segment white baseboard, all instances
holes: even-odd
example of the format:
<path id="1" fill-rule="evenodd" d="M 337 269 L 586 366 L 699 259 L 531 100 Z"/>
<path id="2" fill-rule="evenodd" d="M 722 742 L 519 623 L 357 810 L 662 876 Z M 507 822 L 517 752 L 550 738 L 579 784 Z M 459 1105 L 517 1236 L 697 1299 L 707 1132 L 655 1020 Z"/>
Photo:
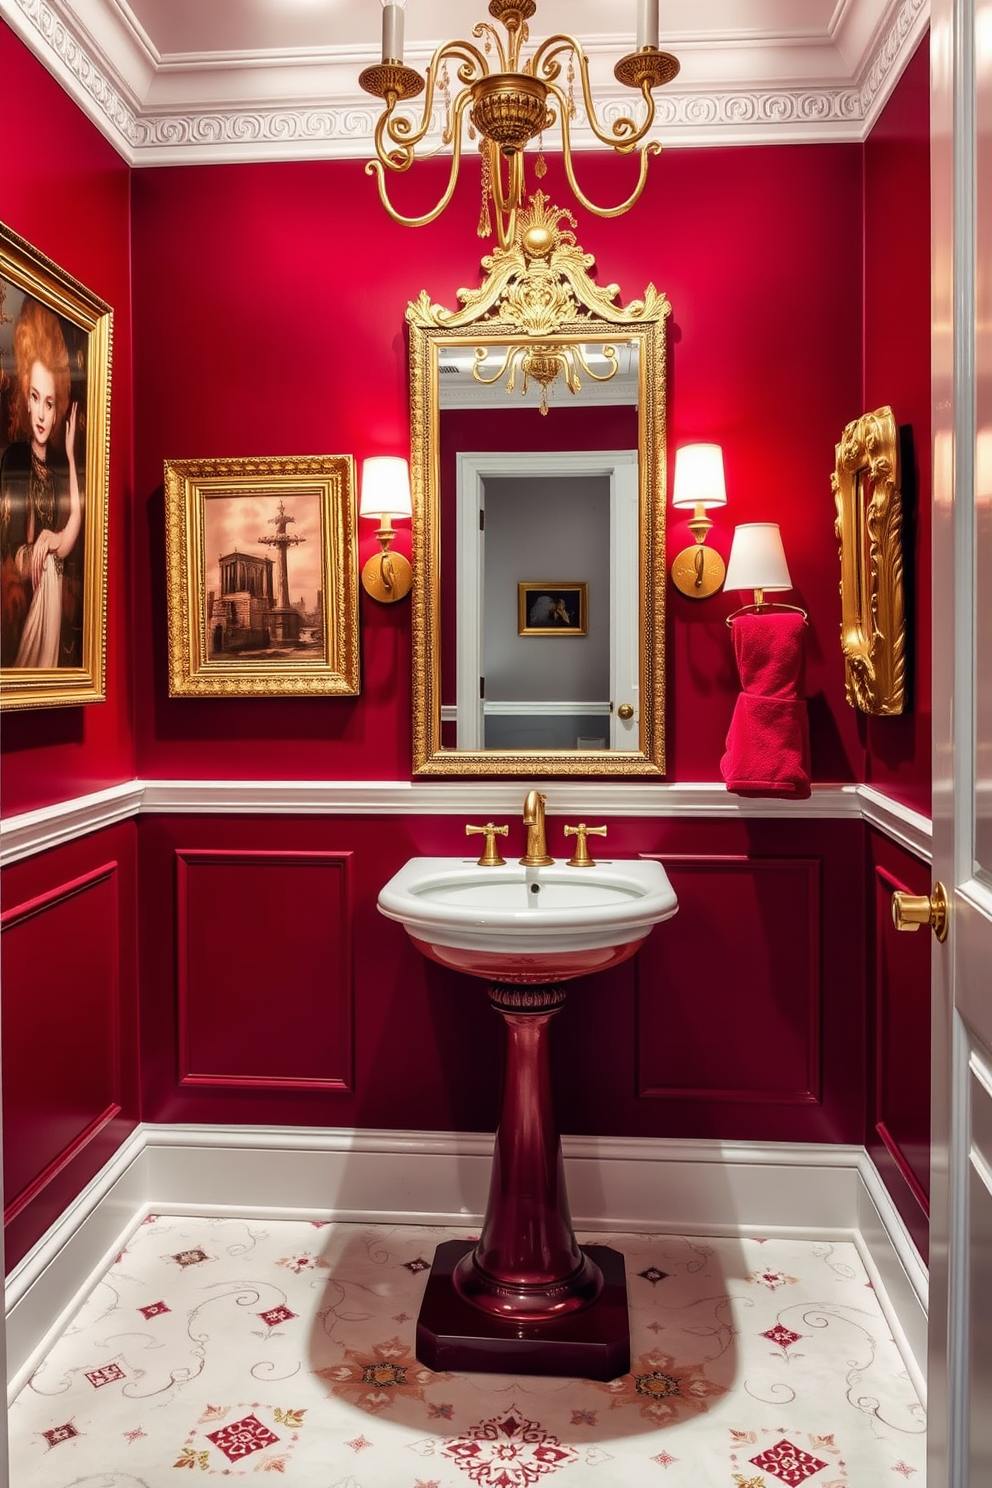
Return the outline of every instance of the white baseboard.
<path id="1" fill-rule="evenodd" d="M 322 1218 L 373 1223 L 474 1224 L 482 1218 L 487 1196 L 493 1139 L 491 1134 L 169 1126 L 142 1126 L 7 1279 L 6 1324 L 9 1398 L 15 1395 L 135 1228 L 150 1213 Z M 696 1234 L 777 1233 L 853 1239 L 857 1243 L 915 1381 L 922 1391 L 926 1352 L 926 1272 L 864 1148 L 820 1145 L 565 1137 L 563 1146 L 573 1219 L 577 1230 L 637 1230 Z"/>

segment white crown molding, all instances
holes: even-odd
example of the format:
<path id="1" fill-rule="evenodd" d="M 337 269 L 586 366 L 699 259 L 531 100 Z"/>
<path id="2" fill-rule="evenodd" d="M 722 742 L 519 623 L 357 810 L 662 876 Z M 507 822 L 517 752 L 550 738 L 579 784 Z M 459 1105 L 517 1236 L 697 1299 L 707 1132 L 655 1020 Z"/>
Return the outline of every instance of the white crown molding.
<path id="1" fill-rule="evenodd" d="M 283 781 L 139 780 L 0 820 L 0 868 L 140 814 L 435 816 L 519 811 L 523 786 L 516 783 L 468 778 L 448 781 Z M 806 820 L 827 819 L 861 820 L 928 863 L 933 853 L 931 820 L 868 785 L 815 785 L 810 799 L 797 802 L 768 798 L 747 799 L 730 793 L 720 781 L 677 784 L 567 780 L 542 783 L 550 815 L 592 813 L 601 817 Z"/>
<path id="2" fill-rule="evenodd" d="M 6 1287 L 6 1332 L 9 1398 L 13 1398 L 136 1228 L 149 1213 L 278 1219 L 303 1218 L 365 1223 L 460 1225 L 479 1223 L 485 1203 L 493 1148 L 492 1134 L 336 1129 L 167 1126 L 145 1125 L 136 1131 L 10 1275 Z M 916 1384 L 921 1384 L 926 1342 L 926 1271 L 864 1148 L 835 1145 L 564 1136 L 562 1145 L 575 1225 L 580 1230 L 718 1235 L 786 1233 L 815 1239 L 848 1238 L 857 1243 Z"/>
<path id="3" fill-rule="evenodd" d="M 358 47 L 159 56 L 123 0 L 0 0 L 0 13 L 132 166 L 370 157 L 378 104 L 358 89 L 357 74 L 374 56 Z M 865 138 L 929 21 L 929 0 L 850 0 L 838 7 L 831 31 L 822 36 L 754 30 L 713 38 L 694 33 L 675 34 L 666 40 L 683 62 L 681 77 L 657 98 L 658 135 L 670 148 L 812 142 L 858 142 Z M 616 38 L 599 36 L 589 42 L 594 89 L 607 122 L 630 109 L 630 94 L 613 81 L 607 60 L 617 54 Z M 597 145 L 587 126 L 579 120 L 573 140 L 580 150 Z M 429 49 L 411 49 L 410 63 L 424 66 Z"/>

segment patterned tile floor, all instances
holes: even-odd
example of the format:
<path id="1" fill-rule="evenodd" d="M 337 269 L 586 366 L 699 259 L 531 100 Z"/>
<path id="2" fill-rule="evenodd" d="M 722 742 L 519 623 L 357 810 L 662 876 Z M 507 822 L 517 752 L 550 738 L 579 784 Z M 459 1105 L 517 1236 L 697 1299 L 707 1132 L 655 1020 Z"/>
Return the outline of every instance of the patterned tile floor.
<path id="1" fill-rule="evenodd" d="M 875 1488 L 926 1479 L 923 1412 L 853 1244 L 784 1239 L 712 1239 L 636 1234 L 607 1237 L 626 1256 L 632 1336 L 632 1372 L 610 1383 L 496 1375 L 431 1373 L 414 1358 L 415 1322 L 435 1244 L 467 1230 L 152 1216 L 139 1229 L 10 1409 L 11 1488 L 157 1488 L 219 1476 L 313 1488 L 792 1488 Z"/>

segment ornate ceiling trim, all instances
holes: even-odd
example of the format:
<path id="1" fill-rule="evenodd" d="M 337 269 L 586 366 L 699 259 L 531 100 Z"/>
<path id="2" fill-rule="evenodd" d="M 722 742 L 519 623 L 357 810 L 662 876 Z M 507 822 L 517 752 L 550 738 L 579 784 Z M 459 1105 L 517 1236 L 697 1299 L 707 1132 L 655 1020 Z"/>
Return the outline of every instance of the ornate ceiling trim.
<path id="1" fill-rule="evenodd" d="M 227 58 L 158 60 L 144 37 L 120 24 L 120 11 L 103 0 L 0 0 L 0 14 L 132 166 L 369 157 L 378 106 L 357 89 L 357 74 L 365 58 L 327 53 L 265 59 L 234 54 Z M 658 135 L 668 147 L 683 147 L 863 141 L 929 22 L 929 0 L 889 0 L 855 76 L 820 83 L 743 81 L 702 89 L 691 79 L 699 64 L 658 97 Z M 607 120 L 629 109 L 629 96 L 616 83 L 595 84 Z M 774 37 L 758 48 L 736 48 L 736 56 L 761 57 L 764 75 L 775 75 L 767 59 L 777 51 Z M 596 143 L 580 120 L 572 139 L 580 149 Z M 786 72 L 792 48 L 788 37 L 782 42 L 779 73 Z M 838 66 L 838 50 L 824 46 L 824 61 Z M 693 48 L 697 58 L 708 50 L 701 43 Z M 168 90 L 172 101 L 154 101 Z"/>

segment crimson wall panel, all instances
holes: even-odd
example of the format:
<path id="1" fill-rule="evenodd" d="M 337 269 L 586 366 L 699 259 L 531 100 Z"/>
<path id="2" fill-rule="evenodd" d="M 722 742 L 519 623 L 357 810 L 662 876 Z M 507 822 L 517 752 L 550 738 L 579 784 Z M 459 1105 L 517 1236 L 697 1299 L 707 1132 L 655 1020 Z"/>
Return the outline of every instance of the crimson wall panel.
<path id="1" fill-rule="evenodd" d="M 871 937 L 874 948 L 873 993 L 869 1006 L 871 1048 L 867 1144 L 922 1255 L 927 1254 L 930 1171 L 930 1025 L 931 1015 L 930 932 L 896 932 L 891 915 L 892 895 L 896 890 L 922 896 L 930 893 L 930 868 L 874 832 L 870 837 L 873 909 Z"/>
<path id="2" fill-rule="evenodd" d="M 179 1080 L 181 1085 L 349 1091 L 352 1080 L 351 1030 L 353 987 L 348 854 L 180 850 L 177 855 Z"/>
<path id="3" fill-rule="evenodd" d="M 377 914 L 380 886 L 412 855 L 465 855 L 463 817 L 150 817 L 139 822 L 142 881 L 142 1030 L 147 1120 L 492 1131 L 497 1115 L 503 1051 L 502 1023 L 489 1007 L 484 982 L 436 966 L 417 952 L 400 926 Z M 686 914 L 658 926 L 637 958 L 610 971 L 574 981 L 552 1028 L 553 1076 L 561 1128 L 578 1134 L 860 1141 L 864 1107 L 863 827 L 857 822 L 740 822 L 610 819 L 608 843 L 611 856 L 656 855 L 669 867 Z M 337 1051 L 346 977 L 328 973 L 339 943 L 342 877 L 350 892 L 355 1066 L 350 1080 Z M 547 818 L 549 851 L 568 853 L 558 814 Z M 308 920 L 328 919 L 312 933 L 294 938 L 296 898 Z M 511 818 L 507 858 L 524 850 L 524 826 Z M 846 934 L 827 932 L 845 914 Z"/>
<path id="4" fill-rule="evenodd" d="M 135 825 L 129 822 L 12 866 L 4 871 L 0 945 L 3 958 L 3 1131 L 6 1264 L 12 1267 L 100 1169 L 135 1126 L 139 1114 L 135 981 Z"/>
<path id="5" fill-rule="evenodd" d="M 821 1096 L 820 1033 L 822 1016 L 820 863 L 815 859 L 791 858 L 670 856 L 664 863 L 680 901 L 678 916 L 642 950 L 639 972 L 638 1085 L 641 1097 L 671 1100 L 789 1104 L 817 1102 Z M 697 995 L 673 998 L 670 988 L 673 966 Z M 720 1007 L 719 1021 L 712 1016 L 715 1002 Z"/>

